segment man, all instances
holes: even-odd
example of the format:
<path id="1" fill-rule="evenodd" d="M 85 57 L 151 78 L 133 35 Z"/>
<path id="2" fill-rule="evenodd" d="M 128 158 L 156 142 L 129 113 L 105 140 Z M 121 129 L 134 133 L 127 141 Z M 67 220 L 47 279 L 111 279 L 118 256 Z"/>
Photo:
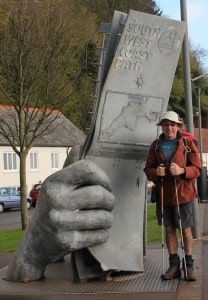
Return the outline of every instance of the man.
<path id="1" fill-rule="evenodd" d="M 167 247 L 169 254 L 169 259 L 170 265 L 167 271 L 160 278 L 167 280 L 181 277 L 180 260 L 178 253 L 177 229 L 180 229 L 183 239 L 184 254 L 183 263 L 185 280 L 192 281 L 196 280 L 193 273 L 193 260 L 192 256 L 193 240 L 191 228 L 193 225 L 193 219 L 192 210 L 193 200 L 198 196 L 195 187 L 195 180 L 200 174 L 201 167 L 198 150 L 195 144 L 192 140 L 182 138 L 181 128 L 183 124 L 176 113 L 172 111 L 166 111 L 157 125 L 162 127 L 162 133 L 159 138 L 152 143 L 148 154 L 144 171 L 146 173 L 148 180 L 152 181 L 156 184 L 157 194 L 156 213 L 159 225 L 165 224 L 165 234 Z M 188 152 L 185 151 L 185 147 Z"/>

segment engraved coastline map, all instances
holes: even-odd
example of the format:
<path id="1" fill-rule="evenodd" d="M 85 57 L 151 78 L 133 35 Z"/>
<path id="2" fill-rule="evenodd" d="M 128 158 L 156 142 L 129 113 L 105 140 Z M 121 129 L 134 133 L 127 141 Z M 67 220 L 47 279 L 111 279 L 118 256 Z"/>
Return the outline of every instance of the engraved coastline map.
<path id="1" fill-rule="evenodd" d="M 161 113 L 163 109 L 164 99 L 151 96 L 136 94 L 128 94 L 116 92 L 108 90 L 106 93 L 105 102 L 102 113 L 101 120 L 98 142 L 109 143 L 129 144 L 133 145 L 140 144 L 148 144 L 150 140 L 156 137 L 158 128 L 157 128 L 156 124 L 160 117 Z M 149 134 L 149 133 L 151 133 L 151 138 Z"/>

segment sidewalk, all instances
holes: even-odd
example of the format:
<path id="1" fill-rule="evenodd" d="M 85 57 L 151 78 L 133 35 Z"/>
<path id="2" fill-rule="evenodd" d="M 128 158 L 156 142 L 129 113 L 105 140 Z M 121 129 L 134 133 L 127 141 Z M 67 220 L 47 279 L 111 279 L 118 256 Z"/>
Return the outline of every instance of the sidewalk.
<path id="1" fill-rule="evenodd" d="M 18 295 L 18 300 L 30 296 L 38 295 L 47 299 L 62 299 L 79 300 L 107 299 L 132 300 L 154 300 L 204 300 L 208 299 L 208 211 L 208 203 L 199 203 L 201 227 L 202 238 L 194 241 L 194 248 L 193 252 L 194 264 L 194 268 L 197 281 L 193 282 L 187 282 L 183 280 L 160 281 L 161 265 L 161 245 L 148 249 L 147 258 L 145 261 L 145 273 L 136 277 L 122 276 L 113 281 L 84 282 L 78 283 L 73 283 L 72 276 L 70 269 L 70 260 L 66 259 L 65 261 L 49 265 L 46 271 L 46 279 L 42 281 L 30 283 L 14 283 L 8 282 L 1 278 L 5 276 L 8 263 L 13 253 L 0 254 L 0 297 L 11 296 Z"/>
<path id="2" fill-rule="evenodd" d="M 177 300 L 204 300 L 208 299 L 208 203 L 200 203 L 200 209 L 201 231 L 201 239 L 194 241 L 193 255 L 194 261 L 194 272 L 198 281 L 193 282 L 189 282 L 179 281 L 177 292 Z"/>

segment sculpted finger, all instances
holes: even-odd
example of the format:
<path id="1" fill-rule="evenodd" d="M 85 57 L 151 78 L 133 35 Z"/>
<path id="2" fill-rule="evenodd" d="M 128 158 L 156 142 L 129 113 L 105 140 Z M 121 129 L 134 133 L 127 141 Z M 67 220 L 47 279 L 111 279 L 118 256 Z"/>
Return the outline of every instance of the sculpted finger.
<path id="1" fill-rule="evenodd" d="M 43 184 L 41 190 L 43 189 L 47 190 L 50 186 L 52 184 L 57 183 L 66 184 L 75 188 L 74 189 L 78 188 L 77 187 L 89 185 L 100 185 L 110 191 L 112 190 L 109 178 L 106 174 L 101 168 L 91 161 L 86 159 L 82 160 L 80 160 L 55 173 L 48 177 L 44 183 Z"/>
<path id="2" fill-rule="evenodd" d="M 83 231 L 65 232 L 61 231 L 58 235 L 59 240 L 62 245 L 63 250 L 68 249 L 70 250 L 68 251 L 73 251 L 88 247 L 97 245 L 103 243 L 107 241 L 109 235 L 107 230 L 92 230 L 88 231 Z"/>
<path id="3" fill-rule="evenodd" d="M 112 214 L 107 211 L 101 210 L 93 210 L 89 211 L 85 210 L 81 211 L 62 211 L 60 212 L 56 210 L 51 210 L 49 216 L 50 214 L 50 219 L 52 223 L 57 227 L 55 228 L 66 230 L 87 230 L 106 229 L 111 227 L 112 226 L 113 218 Z"/>
<path id="4" fill-rule="evenodd" d="M 50 198 L 53 203 L 53 207 L 57 209 L 63 208 L 71 210 L 92 209 L 102 209 L 110 211 L 112 210 L 115 204 L 115 198 L 113 194 L 101 186 L 96 185 L 88 186 L 81 187 L 73 190 L 67 185 L 62 185 L 56 183 L 55 182 L 47 192 Z"/>

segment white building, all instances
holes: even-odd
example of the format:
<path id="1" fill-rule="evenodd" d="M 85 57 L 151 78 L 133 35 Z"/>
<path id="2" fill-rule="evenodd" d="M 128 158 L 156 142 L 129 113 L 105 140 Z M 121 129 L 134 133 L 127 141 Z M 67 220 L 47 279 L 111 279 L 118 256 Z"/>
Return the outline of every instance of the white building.
<path id="1" fill-rule="evenodd" d="M 76 145 L 81 145 L 84 143 L 85 137 L 84 133 L 80 130 L 72 123 L 61 114 L 53 124 L 54 130 L 35 140 L 34 144 L 27 157 L 27 163 L 26 174 L 28 191 L 31 189 L 32 185 L 41 181 L 42 181 L 51 174 L 63 168 L 64 162 L 71 148 Z M 0 134 L 0 186 L 19 186 L 19 157 L 13 150 L 8 141 Z M 0 114 L 2 109 L 3 106 L 0 106 Z"/>

